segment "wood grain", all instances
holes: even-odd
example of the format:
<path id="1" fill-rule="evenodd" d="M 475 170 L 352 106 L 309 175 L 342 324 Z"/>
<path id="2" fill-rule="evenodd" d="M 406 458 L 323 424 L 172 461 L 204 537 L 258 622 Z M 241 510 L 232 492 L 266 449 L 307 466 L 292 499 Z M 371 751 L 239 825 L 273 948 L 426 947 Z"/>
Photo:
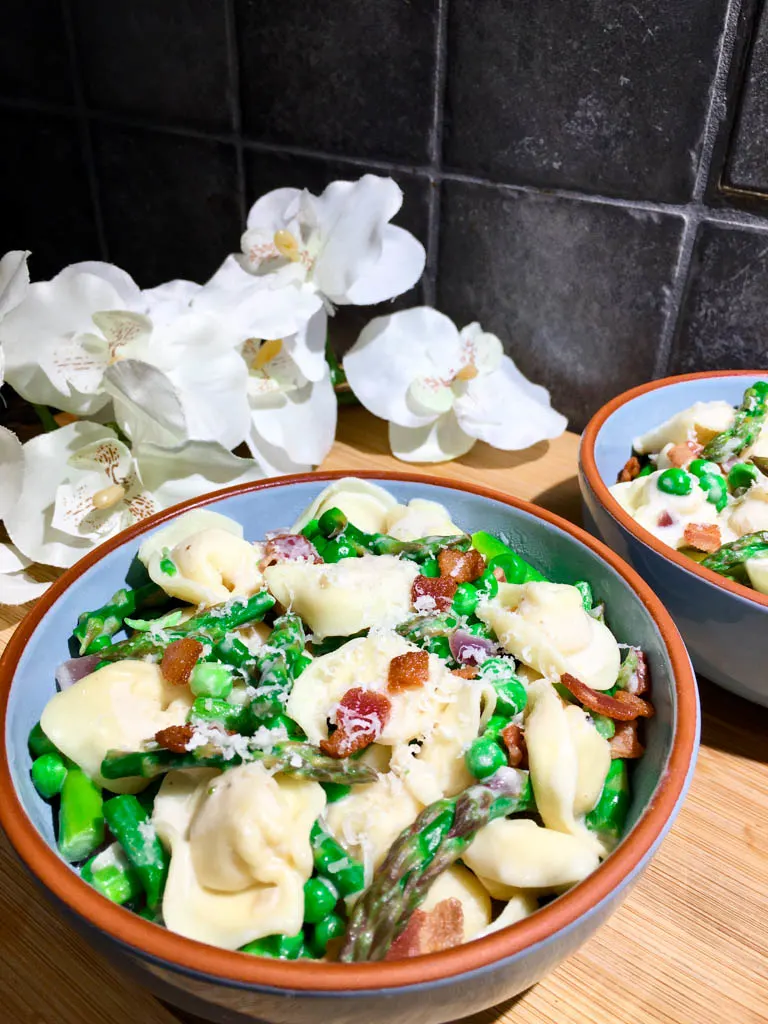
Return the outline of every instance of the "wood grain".
<path id="1" fill-rule="evenodd" d="M 620 910 L 579 952 L 539 984 L 508 1004 L 466 1019 L 463 1024 L 699 1024 L 710 1021 L 755 1024 L 768 1023 L 768 713 L 702 681 L 703 730 L 701 754 L 688 801 L 648 871 Z M 0 836 L 0 1019 L 27 1024 L 164 1024 L 193 1019 L 169 1009 L 121 978 L 51 910 Z M 478 482 L 533 501 L 576 521 L 580 506 L 575 472 L 578 438 L 568 435 L 521 453 L 501 453 L 480 445 L 458 462 L 428 469 L 440 477 Z M 388 456 L 385 427 L 360 410 L 344 410 L 337 442 L 323 469 L 408 469 Z M 0 649 L 25 610 L 0 609 Z"/>

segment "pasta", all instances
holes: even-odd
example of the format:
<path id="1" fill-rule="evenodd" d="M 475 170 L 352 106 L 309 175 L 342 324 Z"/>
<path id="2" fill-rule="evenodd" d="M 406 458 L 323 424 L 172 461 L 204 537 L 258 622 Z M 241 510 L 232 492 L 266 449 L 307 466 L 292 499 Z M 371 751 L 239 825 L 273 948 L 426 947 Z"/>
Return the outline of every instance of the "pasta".
<path id="1" fill-rule="evenodd" d="M 629 647 L 624 657 L 589 586 L 551 582 L 490 533 L 463 534 L 445 507 L 421 497 L 401 504 L 380 487 L 350 479 L 326 487 L 290 532 L 251 542 L 238 525 L 212 513 L 192 512 L 146 539 L 139 552 L 153 585 L 80 617 L 77 629 L 85 647 L 84 675 L 50 699 L 29 743 L 42 753 L 31 768 L 34 782 L 47 799 L 60 799 L 60 850 L 99 892 L 188 938 L 252 955 L 353 961 L 418 955 L 477 938 L 514 924 L 592 872 L 621 837 L 630 798 L 627 760 L 643 753 L 641 727 L 626 714 L 652 715 L 644 653 Z M 59 777 L 80 770 L 91 801 L 86 808 L 45 774 L 52 761 Z M 612 710 L 624 722 L 622 744 L 614 750 Z"/>

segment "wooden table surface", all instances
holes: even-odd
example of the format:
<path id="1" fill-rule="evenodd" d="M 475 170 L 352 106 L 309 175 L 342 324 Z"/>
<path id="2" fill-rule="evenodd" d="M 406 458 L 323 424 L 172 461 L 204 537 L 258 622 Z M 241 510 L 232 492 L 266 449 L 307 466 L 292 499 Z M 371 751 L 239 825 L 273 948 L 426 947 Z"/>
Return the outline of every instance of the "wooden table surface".
<path id="1" fill-rule="evenodd" d="M 579 952 L 538 985 L 511 1002 L 468 1019 L 463 1024 L 646 1024 L 650 1022 L 755 1024 L 768 1021 L 768 712 L 702 681 L 703 735 L 698 767 L 686 805 L 649 869 L 621 908 Z M 0 1020 L 21 1024 L 172 1024 L 192 1019 L 170 1009 L 125 980 L 58 918 L 21 868 L 4 837 L 0 838 Z M 537 503 L 578 522 L 579 500 L 576 473 L 577 436 L 571 434 L 521 453 L 501 453 L 480 445 L 455 463 L 426 469 L 446 478 L 478 482 Z M 388 455 L 384 426 L 361 410 L 343 410 L 338 440 L 323 469 L 408 469 Z M 25 610 L 2 608 L 0 612 L 0 650 Z"/>

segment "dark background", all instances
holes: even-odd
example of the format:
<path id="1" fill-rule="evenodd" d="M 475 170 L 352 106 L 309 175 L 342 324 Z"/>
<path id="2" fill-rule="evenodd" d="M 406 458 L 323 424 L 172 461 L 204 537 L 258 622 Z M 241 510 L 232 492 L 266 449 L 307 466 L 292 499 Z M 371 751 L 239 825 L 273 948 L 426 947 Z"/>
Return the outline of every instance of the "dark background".
<path id="1" fill-rule="evenodd" d="M 33 279 L 48 278 L 69 262 L 93 258 L 117 262 L 145 287 L 179 276 L 203 281 L 238 243 L 248 206 L 264 191 L 287 184 L 319 191 L 334 177 L 355 178 L 367 171 L 393 175 L 406 195 L 398 222 L 412 230 L 429 249 L 426 279 L 396 304 L 433 303 L 463 324 L 475 319 L 500 335 L 524 372 L 552 388 L 554 402 L 578 429 L 602 402 L 626 387 L 665 374 L 699 369 L 766 366 L 768 289 L 768 11 L 759 0 L 239 0 L 3 0 L 0 30 L 0 249 L 31 248 Z M 374 312 L 345 309 L 333 323 L 340 346 L 347 343 Z"/>

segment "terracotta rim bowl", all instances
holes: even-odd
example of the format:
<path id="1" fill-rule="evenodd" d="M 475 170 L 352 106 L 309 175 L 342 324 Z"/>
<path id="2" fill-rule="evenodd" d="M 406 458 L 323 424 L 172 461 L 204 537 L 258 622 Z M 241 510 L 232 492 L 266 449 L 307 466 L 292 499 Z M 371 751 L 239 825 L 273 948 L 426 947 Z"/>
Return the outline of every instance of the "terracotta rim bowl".
<path id="1" fill-rule="evenodd" d="M 768 609 L 768 596 L 718 574 L 700 565 L 692 559 L 665 544 L 634 520 L 621 506 L 610 492 L 597 467 L 594 451 L 598 435 L 606 421 L 616 410 L 645 394 L 678 383 L 715 378 L 761 376 L 768 378 L 768 371 L 752 370 L 702 372 L 673 376 L 652 381 L 621 393 L 603 406 L 591 419 L 583 433 L 579 453 L 580 464 L 586 480 L 600 503 L 620 525 L 641 542 L 688 573 L 697 576 L 708 584 L 726 590 L 743 600 L 749 600 Z M 617 466 L 617 475 L 622 467 Z"/>
<path id="2" fill-rule="evenodd" d="M 39 881 L 73 912 L 121 944 L 184 971 L 198 973 L 225 983 L 302 992 L 345 992 L 383 990 L 444 980 L 488 966 L 548 939 L 594 908 L 637 868 L 661 836 L 681 796 L 697 740 L 697 699 L 695 679 L 683 642 L 669 614 L 647 584 L 611 550 L 579 528 L 549 512 L 490 489 L 422 475 L 366 471 L 354 475 L 365 478 L 431 484 L 479 495 L 527 512 L 560 529 L 603 559 L 641 599 L 662 635 L 672 667 L 677 709 L 667 767 L 646 809 L 631 832 L 612 855 L 583 882 L 529 918 L 482 939 L 449 950 L 404 961 L 348 965 L 273 960 L 251 957 L 189 940 L 150 923 L 103 898 L 78 877 L 44 841 L 24 811 L 11 781 L 6 744 L 6 716 L 11 680 L 28 639 L 66 589 L 110 550 L 138 539 L 144 533 L 186 511 L 233 495 L 307 482 L 318 483 L 352 475 L 347 472 L 303 474 L 232 487 L 176 505 L 128 529 L 88 553 L 51 586 L 17 628 L 0 662 L 0 822 L 22 860 Z"/>

